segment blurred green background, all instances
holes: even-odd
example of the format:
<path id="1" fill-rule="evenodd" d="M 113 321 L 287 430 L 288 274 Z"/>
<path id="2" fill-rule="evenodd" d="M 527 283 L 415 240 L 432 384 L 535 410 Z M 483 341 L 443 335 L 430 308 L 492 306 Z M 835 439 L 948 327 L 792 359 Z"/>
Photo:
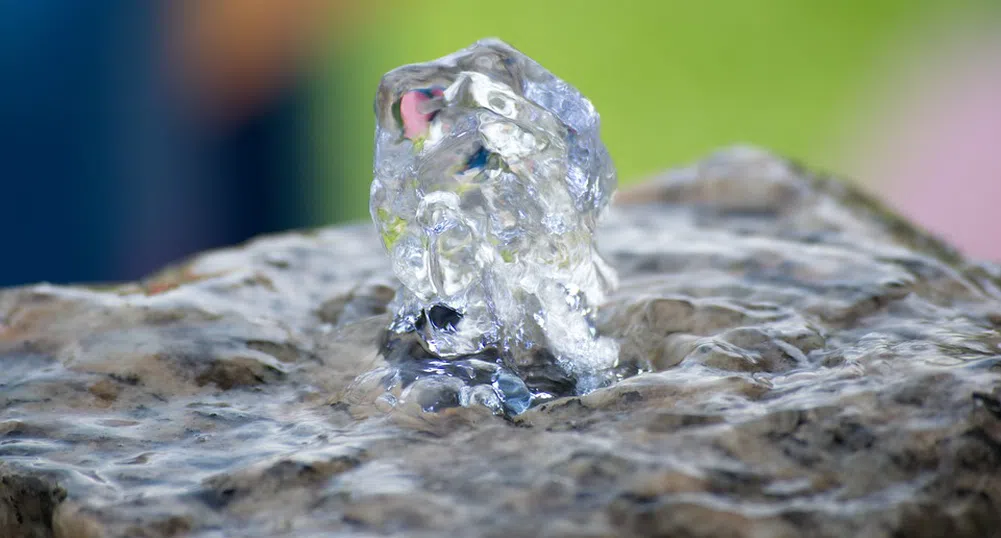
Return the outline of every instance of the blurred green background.
<path id="1" fill-rule="evenodd" d="M 235 244 L 261 234 L 367 218 L 374 124 L 372 101 L 381 75 L 399 65 L 432 60 L 489 36 L 503 38 L 582 91 L 602 114 L 604 136 L 625 187 L 665 168 L 688 163 L 726 144 L 752 143 L 855 180 L 905 214 L 973 256 L 1001 261 L 1001 248 L 992 218 L 1001 198 L 1001 0 L 506 0 L 410 2 L 399 0 L 48 0 L 0 2 L 0 128 L 5 136 L 0 141 L 0 223 L 7 255 L 0 267 L 0 286 L 41 281 L 62 282 L 131 280 L 205 249 Z"/>
<path id="2" fill-rule="evenodd" d="M 325 75 L 316 82 L 318 181 L 329 189 L 319 200 L 323 213 L 337 220 L 366 217 L 371 165 L 373 120 L 370 103 L 380 76 L 396 66 L 433 59 L 466 46 L 482 37 L 497 36 L 515 46 L 588 95 L 602 116 L 602 135 L 619 169 L 621 186 L 668 167 L 691 161 L 722 145 L 747 141 L 830 170 L 844 171 L 845 141 L 879 90 L 882 76 L 946 21 L 977 18 L 1001 4 L 990 0 L 848 0 L 833 2 L 802 0 L 718 0 L 696 1 L 656 0 L 512 0 L 496 1 L 441 0 L 434 2 L 388 2 L 333 41 L 323 63 Z"/>

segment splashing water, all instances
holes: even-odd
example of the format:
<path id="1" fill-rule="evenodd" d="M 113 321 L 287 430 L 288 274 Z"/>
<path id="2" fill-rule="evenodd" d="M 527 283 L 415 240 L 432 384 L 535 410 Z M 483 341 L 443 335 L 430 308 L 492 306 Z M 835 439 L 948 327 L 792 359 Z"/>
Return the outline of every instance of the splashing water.
<path id="1" fill-rule="evenodd" d="M 599 135 L 599 117 L 591 103 L 577 91 L 526 56 L 499 40 L 487 39 L 439 60 L 397 68 L 383 76 L 375 104 L 377 119 L 375 158 L 370 210 L 402 286 L 394 302 L 395 318 L 390 328 L 393 335 L 413 335 L 431 358 L 453 360 L 496 351 L 496 363 L 524 378 L 542 363 L 555 364 L 581 394 L 608 382 L 619 353 L 615 341 L 597 335 L 593 323 L 594 309 L 614 285 L 615 274 L 598 256 L 592 235 L 616 185 L 616 173 Z M 505 371 L 492 374 L 491 383 L 501 397 L 523 390 Z"/>

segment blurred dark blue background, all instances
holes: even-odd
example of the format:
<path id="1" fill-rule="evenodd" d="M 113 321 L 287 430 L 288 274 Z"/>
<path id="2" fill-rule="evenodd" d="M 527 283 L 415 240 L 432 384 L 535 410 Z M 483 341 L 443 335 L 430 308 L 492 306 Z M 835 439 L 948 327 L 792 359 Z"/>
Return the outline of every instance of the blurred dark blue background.
<path id="1" fill-rule="evenodd" d="M 306 203 L 305 139 L 308 90 L 301 80 L 286 82 L 246 109 L 223 117 L 204 113 L 199 95 L 182 85 L 169 49 L 166 2 L 123 0 L 4 0 L 0 5 L 0 123 L 3 127 L 0 160 L 3 193 L 0 197 L 0 228 L 3 239 L 0 286 L 38 281 L 71 282 L 135 279 L 190 253 L 211 247 L 237 243 L 260 233 L 316 224 L 319 220 Z"/>

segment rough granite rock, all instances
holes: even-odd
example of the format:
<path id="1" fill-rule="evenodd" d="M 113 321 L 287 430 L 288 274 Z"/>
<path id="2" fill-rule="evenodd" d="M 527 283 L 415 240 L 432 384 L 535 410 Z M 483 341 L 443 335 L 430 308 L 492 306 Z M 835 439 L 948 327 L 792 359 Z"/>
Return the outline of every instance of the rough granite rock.
<path id="1" fill-rule="evenodd" d="M 0 291 L 0 536 L 18 537 L 430 536 L 627 536 L 782 537 L 1001 536 L 1001 269 L 970 262 L 848 187 L 756 150 L 736 147 L 621 194 L 597 242 L 621 277 L 621 287 L 600 310 L 601 330 L 621 342 L 621 360 L 645 372 L 585 396 L 553 400 L 508 421 L 476 407 L 427 412 L 401 392 L 395 405 L 363 374 L 387 366 L 377 353 L 395 283 L 378 239 L 367 224 L 262 238 L 241 247 L 208 253 L 141 283 L 99 289 L 39 285 Z"/>

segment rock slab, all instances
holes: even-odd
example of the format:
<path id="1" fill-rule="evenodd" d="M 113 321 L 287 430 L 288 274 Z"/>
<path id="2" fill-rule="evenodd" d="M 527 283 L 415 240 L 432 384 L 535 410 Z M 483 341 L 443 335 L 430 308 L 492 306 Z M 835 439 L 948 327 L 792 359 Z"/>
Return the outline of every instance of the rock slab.
<path id="1" fill-rule="evenodd" d="M 849 187 L 758 150 L 736 147 L 622 193 L 599 233 L 598 245 L 620 275 L 621 285 L 599 312 L 600 330 L 621 344 L 620 361 L 640 373 L 590 394 L 547 402 L 509 420 L 476 407 L 427 412 L 403 390 L 388 395 L 374 378 L 388 366 L 378 352 L 395 283 L 377 236 L 368 224 L 261 238 L 239 247 L 207 253 L 139 283 L 97 288 L 38 285 L 0 291 L 0 537 L 443 536 L 618 536 L 793 537 L 1001 536 L 1001 268 L 969 261 Z"/>

